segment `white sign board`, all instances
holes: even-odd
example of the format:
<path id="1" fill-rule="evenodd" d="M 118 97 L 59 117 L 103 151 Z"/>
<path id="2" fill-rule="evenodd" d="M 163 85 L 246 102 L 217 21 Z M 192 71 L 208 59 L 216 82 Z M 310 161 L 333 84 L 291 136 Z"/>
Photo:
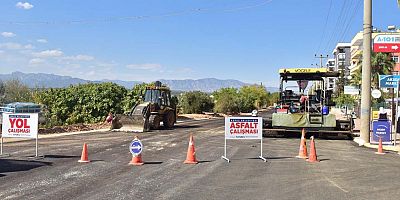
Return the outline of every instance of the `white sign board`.
<path id="1" fill-rule="evenodd" d="M 375 98 L 376 99 L 381 97 L 381 91 L 377 89 L 373 89 L 375 90 L 372 90 L 371 94 L 373 98 Z"/>
<path id="2" fill-rule="evenodd" d="M 38 113 L 3 113 L 2 128 L 2 137 L 17 138 L 37 138 L 38 130 Z"/>
<path id="3" fill-rule="evenodd" d="M 344 94 L 357 95 L 359 94 L 359 88 L 355 86 L 344 86 Z"/>
<path id="4" fill-rule="evenodd" d="M 225 120 L 225 139 L 262 139 L 262 117 L 226 117 Z"/>

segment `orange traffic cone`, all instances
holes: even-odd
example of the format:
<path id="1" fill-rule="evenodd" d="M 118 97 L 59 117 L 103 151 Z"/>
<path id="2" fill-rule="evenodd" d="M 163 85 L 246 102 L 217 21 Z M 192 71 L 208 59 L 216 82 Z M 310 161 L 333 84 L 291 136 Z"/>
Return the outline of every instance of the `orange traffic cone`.
<path id="1" fill-rule="evenodd" d="M 138 166 L 145 164 L 144 163 L 142 160 L 141 154 L 140 154 L 136 156 L 132 156 L 132 159 L 129 163 L 129 165 L 133 165 Z"/>
<path id="2" fill-rule="evenodd" d="M 307 158 L 307 149 L 305 137 L 305 130 L 303 127 L 302 132 L 301 141 L 300 143 L 299 152 L 298 156 L 295 157 L 299 158 Z"/>
<path id="3" fill-rule="evenodd" d="M 379 142 L 378 151 L 374 153 L 376 154 L 381 155 L 387 154 L 383 151 L 382 141 L 382 139 L 380 136 L 379 138 Z"/>
<path id="4" fill-rule="evenodd" d="M 306 160 L 309 162 L 319 162 L 319 160 L 317 158 L 316 149 L 315 147 L 314 136 L 311 137 L 310 147 L 310 151 L 309 158 Z"/>
<path id="5" fill-rule="evenodd" d="M 83 145 L 82 155 L 81 153 L 81 159 L 77 162 L 83 163 L 87 163 L 91 161 L 89 159 L 88 161 L 88 156 L 87 145 L 85 142 Z"/>
<path id="6" fill-rule="evenodd" d="M 183 162 L 186 164 L 196 164 L 199 162 L 196 159 L 195 154 L 195 150 L 193 136 L 191 133 L 190 137 L 188 149 L 187 153 L 187 157 L 185 161 Z"/>

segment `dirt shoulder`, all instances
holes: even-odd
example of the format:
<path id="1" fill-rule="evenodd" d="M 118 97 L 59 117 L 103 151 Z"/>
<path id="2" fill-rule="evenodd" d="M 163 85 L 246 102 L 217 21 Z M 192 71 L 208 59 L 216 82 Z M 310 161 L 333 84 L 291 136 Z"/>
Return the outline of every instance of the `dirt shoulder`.
<path id="1" fill-rule="evenodd" d="M 50 134 L 59 133 L 74 132 L 89 131 L 93 130 L 106 129 L 110 128 L 110 124 L 106 123 L 97 123 L 95 124 L 78 124 L 63 126 L 57 126 L 50 128 L 40 128 L 39 130 L 39 134 Z M 206 113 L 204 114 L 184 114 L 178 115 L 178 119 L 176 120 L 183 121 L 187 120 L 206 119 L 210 119 L 218 117 L 223 117 L 223 115 L 212 113 Z"/>

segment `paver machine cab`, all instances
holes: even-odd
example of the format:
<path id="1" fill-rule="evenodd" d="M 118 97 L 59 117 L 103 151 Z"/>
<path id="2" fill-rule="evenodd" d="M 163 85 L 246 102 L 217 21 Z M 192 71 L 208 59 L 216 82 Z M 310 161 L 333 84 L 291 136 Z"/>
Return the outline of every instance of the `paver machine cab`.
<path id="1" fill-rule="evenodd" d="M 329 112 L 329 107 L 335 105 L 331 98 L 332 94 L 332 90 L 326 90 L 326 81 L 330 78 L 335 78 L 339 77 L 339 73 L 329 71 L 325 68 L 295 68 L 293 69 L 279 69 L 280 79 L 280 97 L 272 117 L 264 120 L 264 126 L 271 132 L 282 132 L 286 134 L 293 132 L 299 133 L 302 128 L 307 129 L 307 132 L 314 132 L 314 135 L 324 134 L 335 135 L 342 134 L 352 137 L 353 122 L 351 117 L 339 118 L 335 115 Z"/>
<path id="2" fill-rule="evenodd" d="M 154 86 L 147 86 L 144 94 L 143 103 L 136 104 L 129 113 L 122 115 L 117 115 L 113 120 L 111 129 L 116 130 L 131 132 L 141 132 L 148 131 L 151 129 L 156 130 L 160 128 L 160 124 L 162 121 L 165 128 L 173 128 L 174 124 L 176 121 L 176 105 L 172 105 L 171 98 L 171 93 L 169 88 L 163 85 L 162 85 L 160 81 L 156 81 Z"/>

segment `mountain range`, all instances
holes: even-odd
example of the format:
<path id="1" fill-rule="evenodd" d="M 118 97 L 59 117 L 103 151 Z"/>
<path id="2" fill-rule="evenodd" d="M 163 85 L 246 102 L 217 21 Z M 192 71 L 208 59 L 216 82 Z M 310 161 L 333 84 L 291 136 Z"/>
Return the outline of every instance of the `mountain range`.
<path id="1" fill-rule="evenodd" d="M 127 88 L 132 88 L 135 84 L 142 83 L 141 81 L 108 80 L 104 79 L 95 81 L 86 80 L 78 78 L 74 78 L 70 76 L 64 76 L 52 74 L 40 73 L 25 73 L 16 71 L 9 74 L 0 74 L 0 80 L 5 81 L 13 79 L 17 79 L 31 88 L 39 87 L 40 88 L 60 88 L 67 87 L 71 85 L 93 82 L 95 83 L 108 82 L 112 82 L 118 84 Z M 239 88 L 246 85 L 251 85 L 237 80 L 230 79 L 226 80 L 222 80 L 214 78 L 204 78 L 195 80 L 191 79 L 179 80 L 166 80 L 162 79 L 158 80 L 165 84 L 169 86 L 171 90 L 178 91 L 195 91 L 212 92 L 221 88 L 231 87 L 235 88 Z M 267 87 L 267 91 L 272 92 L 278 91 L 278 88 L 274 87 Z"/>

